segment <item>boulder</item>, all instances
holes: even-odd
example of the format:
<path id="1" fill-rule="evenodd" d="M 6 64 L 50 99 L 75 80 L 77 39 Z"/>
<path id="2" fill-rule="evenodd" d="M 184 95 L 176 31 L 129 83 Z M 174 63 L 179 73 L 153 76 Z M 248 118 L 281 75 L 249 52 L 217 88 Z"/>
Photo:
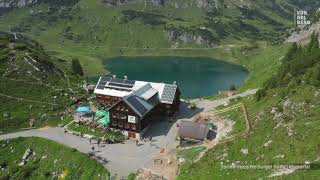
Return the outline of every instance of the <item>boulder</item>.
<path id="1" fill-rule="evenodd" d="M 25 152 L 22 158 L 23 161 L 26 161 L 29 156 L 31 155 L 32 151 L 29 147 Z"/>
<path id="2" fill-rule="evenodd" d="M 264 144 L 264 147 L 268 147 L 272 142 L 272 140 L 270 140 Z"/>
<path id="3" fill-rule="evenodd" d="M 243 154 L 248 154 L 248 148 L 242 148 L 241 151 Z"/>

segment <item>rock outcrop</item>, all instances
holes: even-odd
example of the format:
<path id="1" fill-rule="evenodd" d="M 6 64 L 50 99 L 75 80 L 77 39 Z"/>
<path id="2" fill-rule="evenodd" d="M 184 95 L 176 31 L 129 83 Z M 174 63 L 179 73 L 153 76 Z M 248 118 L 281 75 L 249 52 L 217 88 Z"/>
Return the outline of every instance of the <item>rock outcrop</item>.
<path id="1" fill-rule="evenodd" d="M 169 41 L 179 43 L 179 42 L 186 43 L 194 43 L 200 45 L 204 45 L 208 47 L 212 47 L 216 46 L 217 42 L 211 32 L 211 31 L 208 30 L 203 28 L 195 28 L 191 29 L 183 28 L 167 28 L 167 32 L 166 36 L 167 36 Z"/>
<path id="2" fill-rule="evenodd" d="M 313 24 L 310 26 L 304 28 L 298 31 L 293 32 L 286 41 L 290 43 L 297 42 L 295 43 L 302 44 L 306 44 L 310 41 L 310 37 L 313 32 L 320 33 L 320 22 Z M 319 40 L 320 42 L 320 38 L 319 36 Z"/>
<path id="3" fill-rule="evenodd" d="M 130 3 L 141 3 L 150 4 L 158 6 L 172 7 L 177 8 L 187 8 L 194 7 L 208 9 L 219 9 L 222 5 L 223 4 L 221 0 L 102 0 L 102 2 L 106 3 L 109 5 L 114 5 L 112 6 L 119 5 Z"/>
<path id="4" fill-rule="evenodd" d="M 31 5 L 37 4 L 39 0 L 1 0 L 0 3 L 0 8 L 10 8 L 23 7 Z"/>

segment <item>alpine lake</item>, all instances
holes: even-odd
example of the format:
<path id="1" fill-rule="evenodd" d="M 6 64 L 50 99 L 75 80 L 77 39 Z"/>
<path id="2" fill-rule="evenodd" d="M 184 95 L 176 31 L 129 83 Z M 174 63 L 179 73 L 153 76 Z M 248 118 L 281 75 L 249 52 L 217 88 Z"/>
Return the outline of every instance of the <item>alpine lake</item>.
<path id="1" fill-rule="evenodd" d="M 181 96 L 185 98 L 195 98 L 216 95 L 219 91 L 228 90 L 233 86 L 238 87 L 244 84 L 249 73 L 247 69 L 241 66 L 210 58 L 184 57 L 117 57 L 105 59 L 103 62 L 106 69 L 119 78 L 128 77 L 128 79 L 135 80 L 155 82 L 162 82 L 172 84 L 175 80 L 181 92 Z"/>

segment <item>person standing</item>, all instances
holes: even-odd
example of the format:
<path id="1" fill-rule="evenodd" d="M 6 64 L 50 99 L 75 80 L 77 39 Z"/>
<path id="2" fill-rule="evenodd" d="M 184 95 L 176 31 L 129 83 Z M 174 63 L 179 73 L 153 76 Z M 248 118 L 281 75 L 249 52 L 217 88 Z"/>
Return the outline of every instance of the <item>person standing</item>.
<path id="1" fill-rule="evenodd" d="M 89 142 L 91 146 L 92 143 L 92 138 L 89 138 Z"/>
<path id="2" fill-rule="evenodd" d="M 97 141 L 98 147 L 100 147 L 101 139 L 99 137 Z"/>
<path id="3" fill-rule="evenodd" d="M 91 147 L 92 153 L 94 153 L 95 147 L 93 146 Z"/>

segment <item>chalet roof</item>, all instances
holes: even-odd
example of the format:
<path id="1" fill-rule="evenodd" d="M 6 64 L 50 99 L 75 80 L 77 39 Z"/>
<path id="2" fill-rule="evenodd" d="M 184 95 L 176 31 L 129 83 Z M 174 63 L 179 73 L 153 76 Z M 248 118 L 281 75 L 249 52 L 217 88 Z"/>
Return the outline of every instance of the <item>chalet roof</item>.
<path id="1" fill-rule="evenodd" d="M 149 108 L 138 99 L 140 98 L 134 95 L 130 95 L 132 96 L 129 96 L 123 99 L 125 103 L 129 105 L 131 108 L 132 109 L 141 117 L 142 117 L 151 109 L 147 109 Z"/>
<path id="2" fill-rule="evenodd" d="M 102 76 L 101 75 L 94 91 L 95 94 L 98 94 L 111 96 L 124 98 L 128 96 L 134 95 L 139 97 L 139 99 L 143 99 L 145 101 L 155 96 L 158 98 L 161 103 L 172 104 L 174 100 L 176 91 L 177 89 L 177 85 L 142 81 L 129 80 Z"/>
<path id="3" fill-rule="evenodd" d="M 163 91 L 160 101 L 164 103 L 171 104 L 172 104 L 175 97 L 176 91 L 177 91 L 177 87 L 176 85 L 172 85 L 166 84 Z"/>
<path id="4" fill-rule="evenodd" d="M 179 131 L 178 131 L 180 139 L 181 138 L 185 138 L 197 140 L 201 140 L 201 141 L 205 139 L 208 131 L 208 128 L 206 124 L 195 123 L 190 121 L 181 121 Z"/>
<path id="5" fill-rule="evenodd" d="M 159 102 L 160 101 L 155 101 L 151 99 L 148 101 L 147 101 L 140 97 L 134 94 L 128 96 L 123 99 L 124 102 L 141 117 L 145 116 L 148 112 L 154 108 Z"/>

